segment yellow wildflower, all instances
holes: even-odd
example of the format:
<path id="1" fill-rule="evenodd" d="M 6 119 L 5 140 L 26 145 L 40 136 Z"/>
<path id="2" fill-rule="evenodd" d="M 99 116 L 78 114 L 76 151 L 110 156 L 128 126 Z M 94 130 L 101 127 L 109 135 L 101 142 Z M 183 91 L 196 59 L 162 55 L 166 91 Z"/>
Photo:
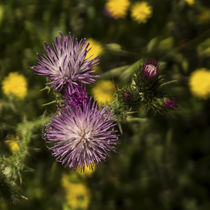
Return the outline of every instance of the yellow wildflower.
<path id="1" fill-rule="evenodd" d="M 105 104 L 111 102 L 113 100 L 113 96 L 115 89 L 114 83 L 108 80 L 102 80 L 98 82 L 92 90 L 92 93 L 94 98 L 98 103 L 102 103 Z"/>
<path id="2" fill-rule="evenodd" d="M 131 16 L 133 19 L 134 20 L 139 23 L 146 23 L 148 18 L 150 18 L 152 14 L 152 9 L 150 5 L 146 2 L 142 1 L 143 2 L 138 2 L 133 5 L 131 9 Z"/>
<path id="3" fill-rule="evenodd" d="M 100 43 L 97 41 L 91 38 L 87 39 L 86 43 L 90 43 L 89 44 L 88 50 L 89 49 L 91 50 L 87 53 L 86 58 L 89 58 L 92 54 L 92 58 L 94 58 L 100 55 L 101 55 L 101 54 L 103 50 L 103 49 Z"/>
<path id="4" fill-rule="evenodd" d="M 188 5 L 192 6 L 195 2 L 195 0 L 184 0 Z"/>
<path id="5" fill-rule="evenodd" d="M 126 16 L 128 8 L 129 8 L 130 4 L 129 0 L 109 0 L 107 1 L 105 6 L 108 11 L 111 15 L 112 17 L 116 19 L 123 18 Z"/>
<path id="6" fill-rule="evenodd" d="M 191 75 L 189 79 L 189 85 L 191 90 L 193 94 L 197 96 L 205 99 L 209 97 L 210 95 L 210 71 L 204 68 L 200 68 L 200 69 L 195 70 Z"/>
<path id="7" fill-rule="evenodd" d="M 27 82 L 25 77 L 16 72 L 12 72 L 3 80 L 2 85 L 3 94 L 8 95 L 12 94 L 19 98 L 23 99 L 26 96 L 27 92 Z"/>
<path id="8" fill-rule="evenodd" d="M 18 146 L 17 140 L 20 138 L 17 136 L 11 135 L 7 138 L 9 139 L 5 141 L 11 152 L 14 153 L 19 149 L 19 144 Z"/>
<path id="9" fill-rule="evenodd" d="M 90 49 L 86 56 L 86 58 L 90 58 L 89 57 L 92 56 L 91 58 L 94 58 L 102 54 L 103 50 L 102 45 L 97 41 L 91 38 L 90 38 L 85 42 L 89 43 L 89 45 L 88 49 Z M 97 71 L 98 67 L 99 66 L 94 66 L 92 69 L 92 70 Z"/>
<path id="10" fill-rule="evenodd" d="M 87 187 L 83 183 L 79 182 L 71 182 L 70 177 L 66 174 L 64 174 L 62 178 L 62 186 L 64 187 L 65 193 L 65 197 L 68 205 L 73 209 L 78 209 L 76 208 L 83 209 L 87 209 L 90 199 L 89 191 Z"/>

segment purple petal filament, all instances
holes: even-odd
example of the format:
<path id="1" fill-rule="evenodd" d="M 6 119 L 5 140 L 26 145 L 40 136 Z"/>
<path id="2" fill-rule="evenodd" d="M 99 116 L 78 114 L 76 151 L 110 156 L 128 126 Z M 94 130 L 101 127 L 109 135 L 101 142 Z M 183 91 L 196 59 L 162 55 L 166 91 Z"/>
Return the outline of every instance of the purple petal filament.
<path id="1" fill-rule="evenodd" d="M 115 150 L 115 148 L 118 143 L 118 136 L 117 132 L 114 128 L 116 124 L 113 113 L 105 108 L 99 108 L 96 103 L 89 99 L 87 103 L 85 103 L 81 106 L 76 109 L 67 108 L 58 112 L 57 116 L 51 118 L 52 123 L 48 124 L 46 128 L 46 134 L 47 142 L 54 144 L 48 149 L 52 150 L 53 157 L 54 155 L 57 161 L 70 168 L 84 170 L 85 164 L 89 167 L 93 167 L 93 165 L 98 163 L 101 161 L 106 159 L 110 151 Z"/>
<path id="2" fill-rule="evenodd" d="M 86 48 L 90 45 L 86 43 L 85 39 L 78 41 L 72 37 L 70 32 L 68 36 L 63 36 L 61 32 L 60 37 L 56 37 L 55 41 L 53 42 L 51 46 L 46 43 L 44 47 L 45 53 L 43 56 L 38 55 L 38 65 L 32 67 L 32 69 L 36 71 L 40 75 L 46 76 L 48 84 L 53 88 L 57 90 L 63 89 L 64 86 L 68 86 L 73 87 L 77 85 L 94 83 L 96 78 L 99 76 L 92 74 L 95 71 L 91 69 L 99 62 L 98 57 L 94 58 L 90 57 L 86 58 L 86 56 L 89 50 Z"/>
<path id="3" fill-rule="evenodd" d="M 71 87 L 67 86 L 69 87 L 67 87 L 64 95 L 63 98 L 65 102 L 65 106 L 68 107 L 76 108 L 81 106 L 85 103 L 87 103 L 88 97 L 86 89 L 86 87 L 80 86 L 79 85 L 72 89 Z"/>

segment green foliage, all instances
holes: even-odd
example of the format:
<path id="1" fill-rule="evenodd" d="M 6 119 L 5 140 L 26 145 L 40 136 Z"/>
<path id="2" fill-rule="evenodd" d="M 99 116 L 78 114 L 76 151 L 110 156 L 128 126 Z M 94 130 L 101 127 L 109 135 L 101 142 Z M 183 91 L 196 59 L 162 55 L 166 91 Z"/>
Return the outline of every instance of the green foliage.
<path id="1" fill-rule="evenodd" d="M 147 1 L 153 9 L 152 17 L 144 24 L 139 24 L 131 19 L 130 10 L 124 19 L 114 20 L 103 11 L 106 1 L 92 0 L 88 1 L 82 0 L 1 0 L 0 5 L 0 136 L 0 210 L 13 210 L 38 209 L 42 210 L 71 209 L 68 204 L 62 184 L 62 174 L 73 174 L 72 170 L 63 168 L 60 164 L 56 163 L 47 149 L 42 133 L 45 125 L 49 120 L 48 116 L 56 112 L 56 103 L 61 103 L 59 94 L 54 95 L 50 88 L 45 86 L 45 79 L 35 74 L 29 67 L 36 64 L 36 52 L 43 52 L 42 46 L 44 41 L 51 42 L 61 30 L 65 35 L 70 31 L 75 38 L 92 38 L 100 42 L 103 48 L 103 53 L 100 57 L 100 63 L 96 71 L 104 79 L 114 81 L 117 88 L 114 101 L 110 103 L 118 117 L 121 134 L 117 153 L 111 155 L 109 160 L 97 166 L 93 174 L 81 180 L 91 191 L 89 206 L 89 210 L 146 210 L 165 210 L 174 209 L 193 210 L 197 209 L 202 210 L 210 209 L 209 192 L 210 130 L 210 99 L 199 99 L 190 92 L 188 81 L 192 71 L 202 67 L 210 69 L 210 34 L 209 1 L 197 0 L 191 6 L 184 0 L 171 1 L 165 0 L 153 0 Z M 25 77 L 28 84 L 26 98 L 20 99 L 3 93 L 2 82 L 11 72 L 17 72 Z M 140 77 L 142 65 L 147 58 L 154 58 L 159 62 L 160 76 L 153 81 L 147 82 Z M 178 109 L 171 115 L 167 114 L 162 107 L 163 97 L 173 97 L 178 104 Z M 18 136 L 16 143 L 19 148 L 13 153 L 7 143 L 11 136 Z M 131 0 L 131 4 L 137 1 Z M 87 90 L 91 93 L 91 87 Z"/>
<path id="2" fill-rule="evenodd" d="M 27 166 L 25 164 L 25 160 L 30 150 L 29 146 L 31 138 L 32 138 L 34 130 L 42 126 L 49 121 L 47 117 L 41 117 L 41 118 L 31 122 L 26 122 L 17 124 L 17 131 L 18 135 L 20 138 L 20 142 L 18 146 L 18 150 L 13 154 L 9 156 L 1 156 L 0 159 L 0 169 L 1 173 L 0 174 L 2 187 L 1 188 L 2 195 L 7 199 L 10 200 L 17 199 L 16 196 L 18 196 L 24 198 L 26 197 L 22 195 L 19 195 L 18 190 L 18 185 L 23 183 L 22 182 L 22 172 L 28 170 Z M 8 191 L 7 195 L 3 192 Z M 8 193 L 10 194 L 12 195 L 8 195 Z"/>

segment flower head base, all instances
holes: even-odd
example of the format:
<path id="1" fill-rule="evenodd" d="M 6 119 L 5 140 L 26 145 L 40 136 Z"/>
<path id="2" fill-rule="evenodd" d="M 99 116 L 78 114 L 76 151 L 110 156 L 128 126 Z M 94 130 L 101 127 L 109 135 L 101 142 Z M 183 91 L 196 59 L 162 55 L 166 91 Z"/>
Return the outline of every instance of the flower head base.
<path id="1" fill-rule="evenodd" d="M 108 152 L 114 150 L 118 142 L 118 136 L 114 127 L 116 123 L 113 118 L 114 118 L 113 114 L 104 107 L 103 109 L 97 107 L 96 103 L 91 101 L 89 98 L 89 101 L 81 107 L 79 107 L 76 109 L 69 109 L 67 108 L 62 111 L 56 116 L 52 118 L 52 123 L 47 126 L 46 130 L 46 134 L 47 142 L 54 144 L 49 149 L 53 150 L 53 155 L 55 156 L 57 161 L 76 170 L 78 168 L 83 171 L 85 170 L 85 166 L 93 168 L 94 164 L 106 159 Z"/>
<path id="2" fill-rule="evenodd" d="M 126 16 L 128 8 L 129 8 L 130 4 L 129 0 L 108 0 L 105 6 L 105 8 L 107 12 L 107 14 L 115 19 L 124 18 Z"/>
<path id="3" fill-rule="evenodd" d="M 205 99 L 209 97 L 210 97 L 210 71 L 204 68 L 200 68 L 200 69 L 195 70 L 191 75 L 189 79 L 189 85 L 191 90 L 193 94 L 201 98 Z"/>
<path id="4" fill-rule="evenodd" d="M 172 110 L 173 110 L 177 108 L 177 104 L 175 103 L 176 102 L 171 99 L 167 98 L 164 100 L 164 104 L 165 108 Z"/>
<path id="5" fill-rule="evenodd" d="M 131 9 L 131 16 L 133 19 L 134 20 L 139 23 L 146 23 L 148 18 L 150 18 L 152 14 L 152 9 L 150 5 L 146 2 L 142 1 L 144 2 L 138 2 L 133 5 Z"/>
<path id="6" fill-rule="evenodd" d="M 143 73 L 148 79 L 149 77 L 149 79 L 157 76 L 159 71 L 157 62 L 153 60 L 149 59 L 151 60 L 147 60 L 143 67 Z"/>
<path id="7" fill-rule="evenodd" d="M 17 97 L 18 98 L 22 99 L 26 96 L 27 92 L 27 83 L 26 78 L 22 75 L 16 72 L 12 72 L 3 80 L 2 84 L 2 88 L 3 92 L 5 95 L 9 95 L 11 94 Z"/>
<path id="8" fill-rule="evenodd" d="M 89 84 L 95 82 L 96 75 L 90 74 L 93 72 L 92 67 L 98 63 L 98 57 L 93 58 L 91 57 L 85 58 L 89 50 L 88 49 L 89 44 L 86 44 L 85 40 L 78 41 L 73 38 L 70 34 L 67 36 L 63 36 L 61 33 L 60 37 L 56 37 L 55 42 L 50 47 L 46 42 L 44 48 L 46 55 L 40 56 L 39 57 L 38 65 L 31 68 L 36 71 L 40 75 L 46 75 L 47 79 L 49 85 L 56 90 L 61 89 L 65 86 L 73 87 L 79 84 Z"/>
<path id="9" fill-rule="evenodd" d="M 88 97 L 86 89 L 86 87 L 84 87 L 77 85 L 79 86 L 77 86 L 73 89 L 69 87 L 67 87 L 66 91 L 63 98 L 65 101 L 65 106 L 68 107 L 76 108 L 80 107 L 85 103 L 87 103 Z"/>

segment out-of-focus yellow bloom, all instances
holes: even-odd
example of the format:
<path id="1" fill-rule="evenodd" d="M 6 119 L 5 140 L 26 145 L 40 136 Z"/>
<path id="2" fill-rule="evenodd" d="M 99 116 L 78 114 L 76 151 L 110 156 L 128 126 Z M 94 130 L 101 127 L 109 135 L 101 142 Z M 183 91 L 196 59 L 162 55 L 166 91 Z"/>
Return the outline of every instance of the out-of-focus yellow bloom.
<path id="1" fill-rule="evenodd" d="M 12 72 L 3 80 L 2 85 L 3 94 L 8 95 L 12 94 L 19 98 L 23 99 L 26 96 L 27 92 L 27 82 L 25 77 L 16 72 Z"/>
<path id="2" fill-rule="evenodd" d="M 188 5 L 192 6 L 195 2 L 195 0 L 184 0 Z"/>
<path id="3" fill-rule="evenodd" d="M 92 56 L 91 58 L 94 58 L 101 55 L 103 51 L 103 48 L 101 44 L 97 41 L 91 38 L 90 38 L 85 42 L 89 43 L 89 45 L 88 49 L 89 49 L 91 50 L 87 53 L 86 58 L 90 58 L 89 57 Z M 95 71 L 97 71 L 98 67 L 99 66 L 94 66 L 92 69 Z"/>
<path id="4" fill-rule="evenodd" d="M 14 153 L 19 149 L 19 144 L 18 146 L 17 140 L 20 138 L 17 136 L 11 135 L 7 138 L 9 139 L 5 141 L 11 152 Z"/>
<path id="5" fill-rule="evenodd" d="M 201 23 L 206 23 L 210 22 L 210 9 L 206 8 L 204 9 L 202 9 L 200 14 L 198 16 L 198 21 Z"/>
<path id="6" fill-rule="evenodd" d="M 108 80 L 102 80 L 98 82 L 92 90 L 92 93 L 95 100 L 99 103 L 105 104 L 111 102 L 113 99 L 113 97 L 115 89 L 114 83 Z"/>
<path id="7" fill-rule="evenodd" d="M 85 184 L 78 182 L 71 182 L 70 177 L 69 175 L 65 174 L 64 174 L 62 178 L 62 186 L 64 187 L 66 200 L 68 205 L 73 209 L 87 209 L 89 203 L 90 197 L 89 191 Z"/>
<path id="8" fill-rule="evenodd" d="M 87 176 L 91 175 L 94 171 L 95 169 L 95 165 L 92 170 L 92 168 L 87 166 L 85 162 L 85 167 L 84 172 L 78 169 L 77 170 L 78 174 L 82 176 Z"/>
<path id="9" fill-rule="evenodd" d="M 200 68 L 200 69 L 195 70 L 191 75 L 189 79 L 189 85 L 191 90 L 193 94 L 197 96 L 205 99 L 209 97 L 210 95 L 210 71 L 204 68 Z"/>
<path id="10" fill-rule="evenodd" d="M 111 15 L 112 17 L 116 19 L 123 18 L 126 16 L 128 8 L 129 8 L 130 4 L 129 0 L 108 0 L 105 6 L 108 11 Z"/>
<path id="11" fill-rule="evenodd" d="M 150 18 L 152 14 L 152 9 L 150 5 L 146 2 L 137 2 L 136 4 L 135 2 L 131 9 L 131 16 L 133 19 L 134 20 L 138 22 L 139 23 L 146 23 L 149 17 Z"/>
<path id="12" fill-rule="evenodd" d="M 0 5 L 0 24 L 2 21 L 4 13 L 4 9 L 2 5 Z"/>
<path id="13" fill-rule="evenodd" d="M 100 55 L 101 55 L 101 54 L 103 50 L 102 45 L 97 41 L 91 38 L 90 38 L 88 39 L 87 39 L 86 43 L 90 43 L 89 44 L 88 50 L 89 49 L 91 50 L 87 53 L 86 58 L 89 58 L 92 54 L 92 58 L 94 58 Z"/>

